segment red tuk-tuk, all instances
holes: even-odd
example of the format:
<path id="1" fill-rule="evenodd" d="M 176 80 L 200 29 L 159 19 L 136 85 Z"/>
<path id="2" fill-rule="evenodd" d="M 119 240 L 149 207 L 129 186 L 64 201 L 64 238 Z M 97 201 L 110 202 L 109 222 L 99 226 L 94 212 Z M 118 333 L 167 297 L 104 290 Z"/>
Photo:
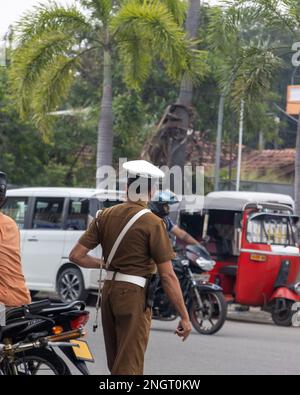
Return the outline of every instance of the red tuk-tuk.
<path id="1" fill-rule="evenodd" d="M 264 310 L 270 312 L 275 323 L 282 326 L 290 326 L 295 312 L 293 307 L 296 302 L 300 302 L 300 285 L 297 281 L 300 265 L 300 253 L 296 235 L 296 225 L 298 218 L 293 215 L 293 199 L 285 195 L 245 192 L 213 192 L 204 197 L 204 209 L 191 215 L 187 212 L 181 214 L 181 225 L 204 245 L 216 261 L 216 265 L 210 273 L 208 280 L 221 286 L 228 302 L 249 306 L 259 306 Z"/>

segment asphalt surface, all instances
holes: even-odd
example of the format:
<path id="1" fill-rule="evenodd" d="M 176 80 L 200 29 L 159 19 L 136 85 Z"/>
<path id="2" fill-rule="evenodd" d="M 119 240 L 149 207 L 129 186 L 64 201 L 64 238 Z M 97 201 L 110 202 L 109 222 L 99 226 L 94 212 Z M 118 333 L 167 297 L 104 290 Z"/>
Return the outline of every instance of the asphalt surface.
<path id="1" fill-rule="evenodd" d="M 220 332 L 212 336 L 203 336 L 193 331 L 187 341 L 183 343 L 174 333 L 177 322 L 165 322 L 153 321 L 150 339 L 145 362 L 145 375 L 216 375 L 300 375 L 300 328 L 286 328 L 278 327 L 272 324 L 268 315 L 254 311 L 247 313 L 237 313 L 233 312 L 229 315 L 232 319 L 227 321 Z M 92 328 L 95 311 L 94 307 L 87 307 L 91 314 L 91 318 L 87 328 L 89 345 L 94 354 L 95 364 L 88 364 L 91 374 L 96 375 L 108 375 L 101 324 L 97 333 L 93 333 Z M 76 370 L 72 368 L 72 374 L 79 374 Z"/>

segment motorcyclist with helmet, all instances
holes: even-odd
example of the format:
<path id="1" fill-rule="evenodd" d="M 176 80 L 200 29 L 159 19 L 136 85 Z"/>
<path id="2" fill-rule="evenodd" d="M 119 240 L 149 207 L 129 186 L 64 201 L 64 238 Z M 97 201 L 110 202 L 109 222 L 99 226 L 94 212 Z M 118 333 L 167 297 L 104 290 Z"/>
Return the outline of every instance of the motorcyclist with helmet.
<path id="1" fill-rule="evenodd" d="M 188 245 L 195 245 L 200 243 L 189 234 L 173 222 L 170 216 L 170 205 L 178 203 L 178 199 L 175 193 L 169 190 L 164 191 L 157 191 L 153 199 L 149 204 L 149 207 L 154 214 L 163 219 L 164 222 L 169 235 L 172 235 L 179 239 Z"/>
<path id="2" fill-rule="evenodd" d="M 14 220 L 0 212 L 0 304 L 3 304 L 7 307 L 18 307 L 25 304 L 29 304 L 31 301 L 30 293 L 25 283 L 25 280 L 22 269 L 20 253 L 20 233 L 17 225 Z M 7 183 L 6 173 L 0 172 L 0 210 L 5 202 L 6 197 Z"/>

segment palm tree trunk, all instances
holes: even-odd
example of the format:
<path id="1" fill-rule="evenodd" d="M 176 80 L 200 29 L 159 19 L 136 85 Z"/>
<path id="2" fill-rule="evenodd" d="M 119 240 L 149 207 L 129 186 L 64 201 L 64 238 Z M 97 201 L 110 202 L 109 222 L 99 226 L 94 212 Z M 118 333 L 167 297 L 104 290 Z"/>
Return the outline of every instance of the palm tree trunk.
<path id="1" fill-rule="evenodd" d="M 187 18 L 186 23 L 187 38 L 196 39 L 198 35 L 198 31 L 200 22 L 200 0 L 189 0 L 189 5 Z M 181 85 L 178 103 L 189 107 L 192 105 L 193 89 L 193 84 L 191 80 L 185 75 L 182 80 Z"/>
<path id="2" fill-rule="evenodd" d="M 190 113 L 189 109 L 184 107 L 177 110 L 186 113 L 180 117 L 181 121 L 181 125 L 178 129 L 178 135 L 171 140 L 169 163 L 179 166 L 183 172 L 186 161 L 186 152 L 187 132 L 190 126 Z M 197 38 L 200 20 L 200 0 L 189 0 L 189 5 L 186 26 L 187 37 L 192 39 Z M 193 84 L 188 75 L 184 75 L 181 84 L 181 86 L 177 104 L 181 106 L 182 105 L 186 107 L 191 107 L 193 95 Z"/>
<path id="3" fill-rule="evenodd" d="M 295 213 L 298 217 L 300 214 L 300 115 L 299 113 L 297 128 L 296 150 L 295 165 Z"/>
<path id="4" fill-rule="evenodd" d="M 101 188 L 101 184 L 103 181 L 104 176 L 103 171 L 103 166 L 112 166 L 113 148 L 113 123 L 112 100 L 112 58 L 111 54 L 110 49 L 106 48 L 104 51 L 104 59 L 103 82 L 103 91 L 99 124 L 98 131 L 97 158 L 96 188 Z"/>

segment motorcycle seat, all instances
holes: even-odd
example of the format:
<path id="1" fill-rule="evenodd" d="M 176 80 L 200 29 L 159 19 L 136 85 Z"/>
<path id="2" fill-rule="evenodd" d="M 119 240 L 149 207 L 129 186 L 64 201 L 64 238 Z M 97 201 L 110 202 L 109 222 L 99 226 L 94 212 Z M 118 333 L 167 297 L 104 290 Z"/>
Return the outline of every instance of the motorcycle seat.
<path id="1" fill-rule="evenodd" d="M 224 266 L 224 267 L 220 269 L 220 273 L 226 275 L 226 276 L 235 277 L 237 276 L 237 272 L 238 266 L 236 265 L 231 265 L 227 266 Z"/>
<path id="2" fill-rule="evenodd" d="M 83 311 L 86 307 L 85 303 L 80 301 L 76 301 L 69 303 L 64 304 L 62 303 L 53 303 L 48 299 L 44 300 L 32 303 L 33 304 L 23 306 L 18 308 L 11 308 L 6 310 L 6 320 L 8 321 L 24 317 L 28 313 L 32 315 L 37 315 L 46 316 L 50 315 L 63 313 L 68 312 L 72 310 L 79 310 Z"/>
<path id="3" fill-rule="evenodd" d="M 37 314 L 45 308 L 51 305 L 51 301 L 48 299 L 40 301 L 31 303 L 32 304 L 21 306 L 23 307 L 12 308 L 8 308 L 6 311 L 6 319 L 9 320 L 23 317 L 27 312 L 31 314 Z"/>
<path id="4" fill-rule="evenodd" d="M 42 310 L 40 312 L 41 315 L 48 315 L 61 313 L 68 312 L 72 310 L 79 310 L 83 311 L 84 310 L 86 306 L 84 302 L 80 301 L 75 301 L 67 304 L 57 303 L 53 303 Z"/>

